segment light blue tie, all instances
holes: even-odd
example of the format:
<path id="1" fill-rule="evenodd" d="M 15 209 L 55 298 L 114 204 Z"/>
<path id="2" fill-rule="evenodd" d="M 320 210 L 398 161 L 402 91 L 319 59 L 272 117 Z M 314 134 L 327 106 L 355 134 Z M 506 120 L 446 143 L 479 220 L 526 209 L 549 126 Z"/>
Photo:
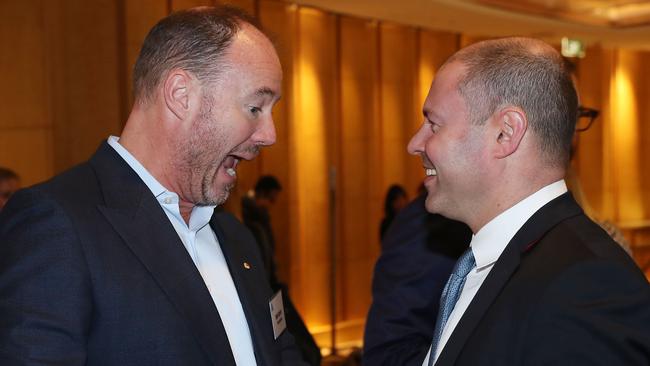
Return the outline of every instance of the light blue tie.
<path id="1" fill-rule="evenodd" d="M 461 292 L 466 279 L 467 274 L 475 267 L 475 260 L 470 246 L 462 255 L 455 264 L 453 271 L 448 280 L 443 290 L 440 301 L 440 306 L 435 327 L 428 363 L 428 366 L 432 366 L 439 341 L 446 323 L 456 303 Z"/>

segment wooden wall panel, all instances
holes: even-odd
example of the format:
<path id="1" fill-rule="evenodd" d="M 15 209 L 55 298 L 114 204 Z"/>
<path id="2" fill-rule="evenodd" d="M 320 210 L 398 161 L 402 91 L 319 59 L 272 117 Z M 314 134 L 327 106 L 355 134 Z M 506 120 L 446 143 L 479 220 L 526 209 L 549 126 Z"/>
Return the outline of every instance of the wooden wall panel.
<path id="1" fill-rule="evenodd" d="M 635 84 L 632 79 L 634 75 L 641 75 L 642 69 L 640 54 L 636 51 L 618 50 L 616 57 L 616 66 L 611 90 L 612 112 L 612 140 L 615 145 L 614 154 L 613 174 L 615 178 L 615 183 L 618 206 L 616 220 L 625 221 L 642 219 L 645 215 L 641 198 L 640 151 L 640 117 L 639 112 L 641 108 L 640 93 L 639 87 L 641 83 Z"/>
<path id="2" fill-rule="evenodd" d="M 376 22 L 346 17 L 340 19 L 341 115 L 341 155 L 339 185 L 340 183 L 339 207 L 341 239 L 340 244 L 341 251 L 340 270 L 343 279 L 340 292 L 344 302 L 342 319 L 364 319 L 370 303 L 370 291 L 373 265 L 379 251 L 378 225 L 381 218 L 381 207 L 377 204 L 380 197 L 373 197 L 381 188 L 379 183 L 381 162 L 371 157 L 378 156 L 377 138 L 380 134 L 378 95 L 379 86 L 377 76 L 379 71 L 378 54 L 378 28 Z"/>
<path id="3" fill-rule="evenodd" d="M 335 106 L 336 98 L 336 17 L 313 9 L 298 8 L 298 61 L 296 65 L 294 97 L 295 114 L 291 124 L 295 138 L 293 144 L 297 153 L 292 156 L 297 185 L 298 201 L 297 219 L 299 223 L 300 237 L 299 247 L 293 249 L 300 253 L 297 281 L 297 289 L 302 294 L 298 302 L 305 310 L 303 314 L 308 321 L 317 324 L 329 323 L 328 305 L 330 297 L 326 287 L 314 287 L 314 283 L 329 284 L 329 251 L 331 240 L 329 233 L 330 221 L 328 216 L 329 204 L 328 178 L 330 165 L 327 136 L 329 124 L 336 123 L 337 113 Z"/>
<path id="4" fill-rule="evenodd" d="M 45 25 L 43 21 L 43 12 L 42 1 L 31 0 L 27 1 L 0 1 L 0 12 L 3 16 L 0 22 L 0 42 L 3 50 L 0 54 L 0 68 L 3 72 L 3 78 L 6 86 L 0 90 L 0 110 L 2 114 L 0 118 L 0 128 L 20 128 L 49 126 L 48 113 L 47 56 L 45 52 L 46 48 Z"/>
<path id="5" fill-rule="evenodd" d="M 384 193 L 389 185 L 396 183 L 403 185 L 410 192 L 420 183 L 412 180 L 412 176 L 407 171 L 407 166 L 412 158 L 407 154 L 406 147 L 412 133 L 410 127 L 421 118 L 421 106 L 417 106 L 417 91 L 416 87 L 417 67 L 417 46 L 416 29 L 392 24 L 381 24 L 380 28 L 381 100 L 381 114 L 383 150 L 381 157 L 383 164 L 383 177 Z"/>
<path id="6" fill-rule="evenodd" d="M 129 110 L 133 102 L 133 95 L 132 91 L 133 85 L 133 69 L 144 40 L 150 29 L 169 12 L 167 0 L 140 0 L 136 1 L 124 1 L 123 27 L 125 28 L 123 34 L 124 40 L 122 44 L 124 61 L 122 59 L 124 73 L 123 77 L 124 81 L 126 97 L 125 96 L 126 109 Z M 125 118 L 122 123 L 126 122 Z"/>
<path id="7" fill-rule="evenodd" d="M 4 129 L 0 130 L 0 166 L 9 167 L 21 176 L 21 185 L 26 186 L 31 185 L 46 180 L 52 176 L 54 163 L 52 153 L 53 146 L 51 129 L 47 127 L 31 127 L 33 128 Z"/>
<path id="8" fill-rule="evenodd" d="M 45 2 L 45 14 L 48 19 L 49 52 L 52 65 L 52 119 L 54 127 L 54 171 L 59 172 L 88 158 L 109 134 L 118 134 L 121 129 L 120 112 L 121 93 L 119 80 L 118 45 L 118 8 L 116 2 L 108 0 L 101 0 L 90 2 L 79 0 Z"/>
<path id="9" fill-rule="evenodd" d="M 637 99 L 639 102 L 638 114 L 639 122 L 638 126 L 639 130 L 639 141 L 640 149 L 638 152 L 639 156 L 640 190 L 642 204 L 643 216 L 639 218 L 650 221 L 650 107 L 650 75 L 647 71 L 650 64 L 650 52 L 646 51 L 640 51 L 638 55 L 640 68 L 632 75 L 633 81 L 638 94 Z M 650 241 L 645 242 L 650 243 Z"/>
<path id="10" fill-rule="evenodd" d="M 50 101 L 49 68 L 47 50 L 47 32 L 42 1 L 31 0 L 27 1 L 0 1 L 0 42 L 4 50 L 0 54 L 0 68 L 7 86 L 0 90 L 0 153 L 0 165 L 11 169 L 21 176 L 22 185 L 30 185 L 50 177 L 53 171 L 52 150 L 52 124 L 49 117 L 51 105 Z"/>

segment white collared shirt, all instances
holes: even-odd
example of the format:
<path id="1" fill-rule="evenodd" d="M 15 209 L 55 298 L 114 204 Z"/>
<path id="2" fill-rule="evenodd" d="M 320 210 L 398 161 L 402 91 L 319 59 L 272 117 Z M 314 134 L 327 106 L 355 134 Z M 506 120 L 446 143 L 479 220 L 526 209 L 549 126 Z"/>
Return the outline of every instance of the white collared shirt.
<path id="1" fill-rule="evenodd" d="M 109 136 L 108 143 L 138 175 L 156 198 L 173 226 L 203 279 L 221 318 L 235 361 L 237 365 L 256 365 L 252 339 L 246 318 L 239 297 L 217 238 L 209 224 L 216 206 L 194 206 L 190 216 L 189 225 L 186 224 L 180 213 L 178 195 L 168 190 L 153 177 L 135 157 L 119 144 L 119 138 L 115 136 Z"/>
<path id="2" fill-rule="evenodd" d="M 476 262 L 476 267 L 470 271 L 457 302 L 446 323 L 437 347 L 434 363 L 438 358 L 450 336 L 497 260 L 513 237 L 531 216 L 550 201 L 567 192 L 567 188 L 564 180 L 559 180 L 542 188 L 495 217 L 472 236 L 470 245 Z M 428 365 L 430 346 L 422 366 Z"/>

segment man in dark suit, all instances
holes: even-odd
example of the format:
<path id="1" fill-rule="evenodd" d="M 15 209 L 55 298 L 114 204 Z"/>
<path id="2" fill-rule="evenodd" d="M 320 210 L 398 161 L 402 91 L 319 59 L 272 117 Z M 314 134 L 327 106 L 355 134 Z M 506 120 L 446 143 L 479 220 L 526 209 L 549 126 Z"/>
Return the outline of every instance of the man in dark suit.
<path id="1" fill-rule="evenodd" d="M 214 213 L 214 208 L 223 203 L 236 179 L 238 161 L 254 159 L 261 147 L 275 143 L 275 130 L 270 111 L 279 98 L 282 74 L 274 47 L 249 16 L 231 7 L 193 9 L 176 13 L 160 21 L 146 37 L 134 71 L 135 104 L 120 138 L 111 136 L 88 161 L 46 182 L 16 193 L 0 215 L 0 365 L 304 365 L 290 335 L 279 321 L 281 305 L 272 296 L 253 237 L 236 219 L 225 213 Z"/>
<path id="2" fill-rule="evenodd" d="M 426 174 L 425 183 L 428 193 L 425 204 L 427 210 L 466 223 L 473 231 L 470 248 L 459 260 L 443 292 L 431 344 L 422 365 L 650 365 L 650 287 L 644 276 L 628 255 L 597 225 L 588 219 L 567 190 L 564 180 L 579 105 L 569 70 L 556 50 L 542 41 L 524 38 L 507 38 L 477 43 L 461 50 L 451 57 L 436 75 L 423 108 L 424 124 L 409 143 L 408 151 L 421 156 Z"/>
<path id="3" fill-rule="evenodd" d="M 409 365 L 420 365 L 430 343 L 436 318 L 439 297 L 456 260 L 466 249 L 471 238 L 471 231 L 465 224 L 426 212 L 424 205 L 426 194 L 421 194 L 400 211 L 388 229 L 382 244 L 382 252 L 375 266 L 372 287 L 372 303 L 367 317 L 364 338 L 363 364 L 376 366 Z"/>

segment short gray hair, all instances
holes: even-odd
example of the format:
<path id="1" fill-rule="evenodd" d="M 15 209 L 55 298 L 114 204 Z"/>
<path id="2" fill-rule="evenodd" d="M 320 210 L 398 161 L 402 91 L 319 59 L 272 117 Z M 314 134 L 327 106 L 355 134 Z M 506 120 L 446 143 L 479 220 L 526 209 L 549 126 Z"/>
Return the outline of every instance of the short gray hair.
<path id="1" fill-rule="evenodd" d="M 570 158 L 570 151 L 577 115 L 578 103 L 577 94 L 571 78 L 571 72 L 560 54 L 549 45 L 539 40 L 527 38 L 505 38 L 480 42 L 463 49 L 451 57 L 446 63 L 458 61 L 465 67 L 465 72 L 458 84 L 459 91 L 469 108 L 471 123 L 479 125 L 483 123 L 499 108 L 508 105 L 519 107 L 525 112 L 531 129 L 538 138 L 541 152 L 549 164 L 566 166 Z"/>

